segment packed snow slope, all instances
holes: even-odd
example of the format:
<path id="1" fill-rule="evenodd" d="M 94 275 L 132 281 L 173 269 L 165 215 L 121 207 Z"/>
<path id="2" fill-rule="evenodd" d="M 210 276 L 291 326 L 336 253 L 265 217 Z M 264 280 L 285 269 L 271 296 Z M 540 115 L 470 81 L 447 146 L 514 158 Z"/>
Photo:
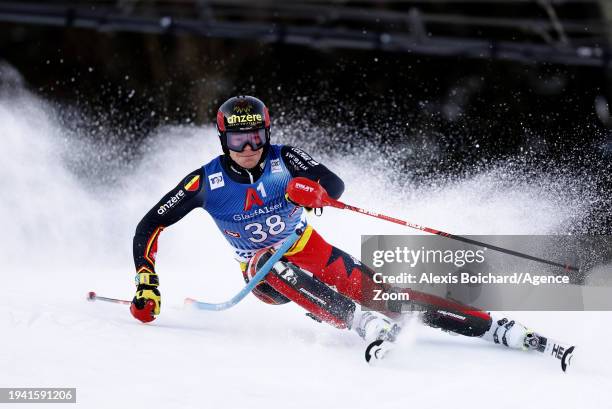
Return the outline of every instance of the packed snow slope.
<path id="1" fill-rule="evenodd" d="M 250 296 L 230 311 L 211 313 L 183 309 L 182 302 L 187 295 L 211 302 L 225 301 L 244 286 L 237 264 L 208 215 L 196 210 L 161 235 L 158 262 L 163 303 L 161 316 L 149 326 L 134 320 L 124 305 L 85 302 L 85 294 L 92 289 L 101 295 L 129 299 L 134 291 L 131 243 L 134 228 L 144 213 L 186 174 L 220 153 L 213 128 L 179 127 L 160 129 L 148 139 L 148 150 L 139 162 L 119 168 L 120 177 L 102 178 L 113 161 L 107 146 L 92 144 L 91 138 L 68 130 L 58 120 L 58 109 L 18 88 L 18 84 L 0 95 L 1 186 L 0 307 L 0 387 L 76 387 L 78 406 L 86 408 L 420 408 L 612 408 L 607 392 L 612 382 L 608 344 L 612 331 L 610 312 L 516 312 L 511 316 L 546 334 L 579 345 L 574 372 L 563 374 L 556 363 L 532 354 L 505 350 L 480 340 L 453 336 L 417 325 L 409 325 L 393 357 L 374 369 L 363 362 L 363 342 L 354 334 L 314 322 L 295 305 L 269 306 Z M 343 158 L 314 153 L 346 180 L 346 201 L 459 234 L 553 233 L 587 206 L 568 197 L 546 191 L 546 174 L 531 182 L 500 186 L 497 172 L 476 174 L 452 184 L 441 182 L 436 188 L 396 189 L 382 168 L 365 167 L 359 153 Z M 406 233 L 402 227 L 328 208 L 320 218 L 312 217 L 312 223 L 330 241 L 358 256 L 361 234 Z"/>

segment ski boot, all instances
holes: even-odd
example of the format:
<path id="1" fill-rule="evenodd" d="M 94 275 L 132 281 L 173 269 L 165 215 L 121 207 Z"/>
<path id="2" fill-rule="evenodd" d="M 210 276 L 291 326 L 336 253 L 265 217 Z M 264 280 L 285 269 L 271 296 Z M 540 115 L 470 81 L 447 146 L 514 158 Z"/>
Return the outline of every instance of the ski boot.
<path id="1" fill-rule="evenodd" d="M 498 320 L 493 320 L 490 329 L 482 336 L 486 340 L 512 348 L 529 351 L 537 351 L 543 355 L 554 359 L 560 361 L 562 371 L 566 372 L 572 361 L 575 349 L 574 345 L 564 343 L 549 337 L 543 336 L 535 332 L 512 320 L 505 318 Z"/>
<path id="2" fill-rule="evenodd" d="M 368 363 L 383 359 L 386 354 L 391 350 L 398 335 L 401 330 L 400 326 L 382 315 L 373 311 L 368 311 L 356 315 L 352 326 L 355 330 L 368 344 L 365 353 L 365 358 Z"/>
<path id="3" fill-rule="evenodd" d="M 483 335 L 483 339 L 515 349 L 530 350 L 541 350 L 546 344 L 546 338 L 540 336 L 532 330 L 529 330 L 521 324 L 513 320 L 507 318 L 503 318 L 498 320 L 492 320 L 490 329 Z"/>

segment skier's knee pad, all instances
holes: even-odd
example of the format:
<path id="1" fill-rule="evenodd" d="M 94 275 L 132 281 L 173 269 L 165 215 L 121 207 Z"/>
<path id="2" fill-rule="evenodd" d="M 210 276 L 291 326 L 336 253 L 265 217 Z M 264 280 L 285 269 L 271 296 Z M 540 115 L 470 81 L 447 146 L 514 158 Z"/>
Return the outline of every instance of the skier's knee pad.
<path id="1" fill-rule="evenodd" d="M 281 305 L 289 302 L 290 300 L 281 294 L 264 281 L 259 282 L 252 291 L 252 292 L 257 298 L 266 303 L 274 305 Z M 268 249 L 261 249 L 249 261 L 245 268 L 242 269 L 243 277 L 247 283 L 254 277 L 258 270 L 262 267 L 272 254 L 272 252 Z"/>

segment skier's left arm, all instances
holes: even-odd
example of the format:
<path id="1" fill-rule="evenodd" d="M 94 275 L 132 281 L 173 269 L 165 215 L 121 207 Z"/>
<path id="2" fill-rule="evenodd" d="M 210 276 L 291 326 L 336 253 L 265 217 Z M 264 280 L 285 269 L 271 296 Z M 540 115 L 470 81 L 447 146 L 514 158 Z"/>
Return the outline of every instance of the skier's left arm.
<path id="1" fill-rule="evenodd" d="M 316 161 L 307 153 L 301 149 L 284 145 L 281 150 L 281 156 L 292 177 L 303 177 L 317 182 L 324 187 L 330 197 L 338 200 L 344 191 L 345 186 L 341 178 L 322 164 Z"/>

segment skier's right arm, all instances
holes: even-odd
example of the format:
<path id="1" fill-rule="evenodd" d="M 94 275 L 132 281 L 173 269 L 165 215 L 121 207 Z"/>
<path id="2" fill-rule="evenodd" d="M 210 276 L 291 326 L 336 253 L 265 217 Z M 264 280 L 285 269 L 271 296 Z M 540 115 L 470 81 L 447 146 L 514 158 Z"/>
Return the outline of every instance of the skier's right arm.
<path id="1" fill-rule="evenodd" d="M 204 206 L 206 199 L 206 190 L 204 184 L 205 177 L 202 167 L 191 173 L 186 177 L 173 189 L 166 194 L 153 208 L 149 210 L 137 226 L 133 241 L 133 257 L 137 273 L 136 278 L 137 290 L 130 309 L 134 317 L 144 322 L 152 321 L 155 315 L 159 314 L 161 299 L 158 288 L 159 282 L 155 269 L 155 261 L 157 250 L 157 242 L 160 234 L 163 229 L 179 221 L 193 209 Z"/>

